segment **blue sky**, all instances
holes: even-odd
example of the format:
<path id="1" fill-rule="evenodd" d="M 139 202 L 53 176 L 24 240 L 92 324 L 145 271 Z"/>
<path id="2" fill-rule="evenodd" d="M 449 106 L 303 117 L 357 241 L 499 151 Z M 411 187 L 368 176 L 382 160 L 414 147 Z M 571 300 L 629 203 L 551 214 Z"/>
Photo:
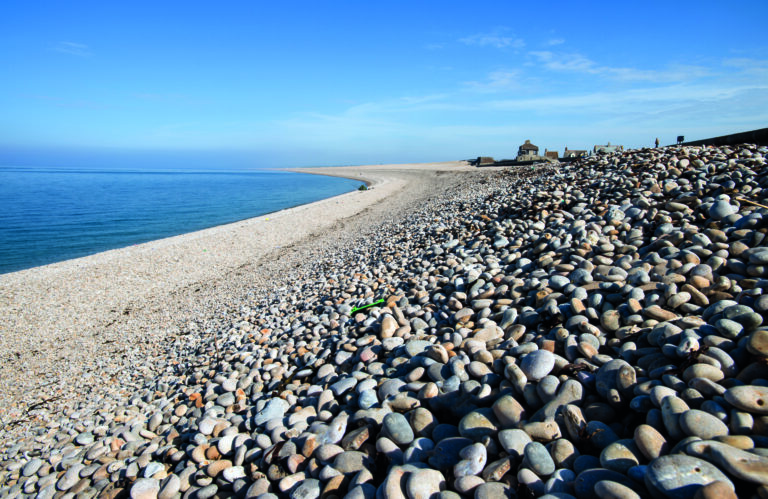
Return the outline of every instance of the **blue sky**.
<path id="1" fill-rule="evenodd" d="M 424 1 L 352 2 L 173 1 L 147 2 L 4 0 L 0 10 L 0 163 L 52 163 L 173 160 L 221 163 L 225 166 L 290 166 L 452 160 L 477 156 L 514 157 L 519 143 L 528 138 L 543 149 L 586 148 L 609 141 L 632 147 L 650 146 L 656 136 L 665 144 L 681 134 L 691 139 L 768 127 L 768 39 L 765 35 L 768 2 L 510 2 Z"/>

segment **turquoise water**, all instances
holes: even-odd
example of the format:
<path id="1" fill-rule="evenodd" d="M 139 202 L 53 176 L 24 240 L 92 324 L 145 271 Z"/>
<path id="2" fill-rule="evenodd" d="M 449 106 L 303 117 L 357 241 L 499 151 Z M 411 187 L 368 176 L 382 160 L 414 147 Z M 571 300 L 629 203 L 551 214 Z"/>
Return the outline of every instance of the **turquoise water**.
<path id="1" fill-rule="evenodd" d="M 351 191 L 360 186 L 360 181 L 331 177 L 278 171 L 126 170 L 20 167 L 0 167 L 0 273 L 6 273 L 229 223 L 257 216 Z"/>

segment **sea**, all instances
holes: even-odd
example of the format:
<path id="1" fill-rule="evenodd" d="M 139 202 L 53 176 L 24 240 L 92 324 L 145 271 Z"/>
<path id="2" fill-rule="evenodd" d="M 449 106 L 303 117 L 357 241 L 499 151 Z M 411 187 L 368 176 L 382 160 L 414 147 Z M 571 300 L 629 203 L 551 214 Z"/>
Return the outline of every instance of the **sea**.
<path id="1" fill-rule="evenodd" d="M 239 221 L 341 194 L 358 188 L 362 183 L 356 180 L 275 170 L 133 169 L 26 167 L 0 166 L 0 274 L 16 271 Z"/>

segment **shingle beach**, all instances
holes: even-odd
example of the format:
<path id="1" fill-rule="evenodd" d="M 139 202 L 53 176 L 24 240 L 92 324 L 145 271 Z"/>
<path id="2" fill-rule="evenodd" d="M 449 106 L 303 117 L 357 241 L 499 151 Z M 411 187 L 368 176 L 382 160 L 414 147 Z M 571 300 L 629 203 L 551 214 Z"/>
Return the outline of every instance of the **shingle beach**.
<path id="1" fill-rule="evenodd" d="M 746 145 L 725 147 L 665 147 L 594 156 L 573 163 L 476 169 L 461 163 L 310 169 L 314 173 L 360 178 L 373 188 L 233 224 L 0 277 L 0 497 L 83 498 L 460 498 L 536 497 L 559 498 L 697 498 L 768 497 L 768 148 Z"/>

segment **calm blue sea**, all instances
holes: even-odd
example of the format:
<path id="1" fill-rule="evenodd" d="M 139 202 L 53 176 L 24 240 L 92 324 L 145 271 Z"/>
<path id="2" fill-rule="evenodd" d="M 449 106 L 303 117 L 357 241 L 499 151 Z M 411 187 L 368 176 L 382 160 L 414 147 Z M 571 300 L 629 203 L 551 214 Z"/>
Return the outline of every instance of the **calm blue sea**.
<path id="1" fill-rule="evenodd" d="M 275 171 L 204 171 L 198 170 L 146 171 L 20 167 L 0 167 L 0 273 L 10 272 L 242 220 L 354 190 L 362 182 L 348 179 Z"/>

